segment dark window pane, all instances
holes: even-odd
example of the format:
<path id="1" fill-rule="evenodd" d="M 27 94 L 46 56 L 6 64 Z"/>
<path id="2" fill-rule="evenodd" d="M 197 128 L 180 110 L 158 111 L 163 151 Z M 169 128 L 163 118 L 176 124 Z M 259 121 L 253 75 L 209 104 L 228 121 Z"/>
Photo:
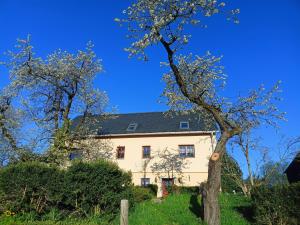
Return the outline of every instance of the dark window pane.
<path id="1" fill-rule="evenodd" d="M 125 147 L 124 146 L 120 146 L 118 147 L 117 148 L 117 159 L 123 159 L 125 155 Z"/>
<path id="2" fill-rule="evenodd" d="M 143 158 L 149 158 L 151 153 L 151 149 L 150 146 L 143 146 Z"/>
<path id="3" fill-rule="evenodd" d="M 180 129 L 189 129 L 189 122 L 180 122 Z"/>
<path id="4" fill-rule="evenodd" d="M 141 186 L 145 186 L 144 187 L 149 185 L 150 183 L 150 178 L 141 178 Z"/>
<path id="5" fill-rule="evenodd" d="M 71 152 L 69 155 L 69 159 L 71 160 L 80 159 L 81 158 L 81 154 L 77 152 Z"/>

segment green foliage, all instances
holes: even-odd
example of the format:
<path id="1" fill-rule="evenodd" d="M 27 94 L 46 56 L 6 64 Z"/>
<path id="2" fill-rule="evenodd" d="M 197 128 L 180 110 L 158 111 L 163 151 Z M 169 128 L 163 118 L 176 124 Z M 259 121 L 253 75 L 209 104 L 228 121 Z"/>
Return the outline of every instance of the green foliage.
<path id="1" fill-rule="evenodd" d="M 225 153 L 222 159 L 222 164 L 221 181 L 221 185 L 222 191 L 227 193 L 240 192 L 242 191 L 240 186 L 238 184 L 241 180 L 242 182 L 242 172 L 238 164 L 235 159 L 226 153 Z"/>
<path id="2" fill-rule="evenodd" d="M 184 187 L 186 186 L 179 186 L 179 189 L 180 193 L 184 193 L 195 194 L 199 194 L 199 186 L 192 186 L 186 187 L 188 186 Z"/>
<path id="3" fill-rule="evenodd" d="M 164 224 L 189 225 L 199 225 L 199 220 L 195 214 L 190 209 L 191 206 L 190 201 L 191 195 L 187 194 L 181 195 L 170 195 L 160 203 L 158 203 L 151 201 L 144 202 L 138 205 L 133 212 L 129 214 L 129 224 L 134 225 L 160 225 Z"/>
<path id="4" fill-rule="evenodd" d="M 160 225 L 164 224 L 169 225 L 200 225 L 205 223 L 200 220 L 200 204 L 201 200 L 199 196 L 189 193 L 182 193 L 184 194 L 171 195 L 166 198 L 162 202 L 158 203 L 154 201 L 148 201 L 138 204 L 135 208 L 133 212 L 129 213 L 129 224 L 134 225 Z M 239 225 L 243 224 L 246 225 L 250 224 L 236 208 L 244 206 L 247 207 L 250 205 L 249 200 L 243 196 L 239 195 L 226 194 L 222 194 L 220 198 L 222 221 L 222 225 Z M 114 224 L 118 224 L 117 222 Z"/>
<path id="5" fill-rule="evenodd" d="M 166 187 L 169 194 L 193 194 L 198 195 L 199 193 L 199 187 L 197 186 L 189 186 L 191 187 L 184 186 L 180 186 L 172 184 L 174 185 Z"/>
<path id="6" fill-rule="evenodd" d="M 116 164 L 106 161 L 97 161 L 92 163 L 76 162 L 66 170 L 61 170 L 54 166 L 36 162 L 23 162 L 11 165 L 0 170 L 0 198 L 2 212 L 6 211 L 10 214 L 16 214 L 22 220 L 28 221 L 27 217 L 37 219 L 42 219 L 43 217 L 60 218 L 68 216 L 83 216 L 87 217 L 91 215 L 113 215 L 118 211 L 120 202 L 124 198 L 129 200 L 133 207 L 134 203 L 131 181 L 131 174 L 123 171 Z"/>
<path id="7" fill-rule="evenodd" d="M 99 217 L 93 217 L 77 219 L 72 218 L 68 218 L 58 221 L 50 219 L 40 220 L 29 220 L 25 221 L 15 217 L 1 217 L 0 215 L 0 225 L 84 225 L 110 225 L 112 224 L 105 219 L 107 218 Z"/>
<path id="8" fill-rule="evenodd" d="M 155 197 L 156 195 L 155 196 L 153 192 L 152 192 L 150 188 L 142 187 L 138 186 L 134 186 L 133 189 L 133 195 L 134 201 L 135 203 L 139 203 L 145 201 L 145 200 L 149 200 Z"/>
<path id="9" fill-rule="evenodd" d="M 276 225 L 295 225 L 300 224 L 300 183 L 296 183 L 289 185 L 278 185 L 270 187 L 265 185 L 254 189 L 251 196 L 253 203 L 254 216 L 258 224 L 263 225 L 273 224 Z"/>
<path id="10" fill-rule="evenodd" d="M 150 190 L 153 194 L 154 195 L 156 196 L 157 195 L 158 187 L 156 184 L 149 184 L 146 188 L 150 189 Z"/>
<path id="11" fill-rule="evenodd" d="M 63 124 L 61 128 L 57 129 L 57 131 L 55 132 L 53 144 L 47 152 L 47 162 L 52 164 L 59 165 L 63 165 L 66 159 L 66 157 L 70 151 L 70 146 L 65 143 L 69 143 L 72 144 L 72 142 L 70 142 L 70 129 L 71 123 L 69 119 L 66 119 Z"/>
<path id="12" fill-rule="evenodd" d="M 58 207 L 59 200 L 62 198 L 63 184 L 63 179 L 64 173 L 55 167 L 50 167 L 46 164 L 35 162 L 22 162 L 17 164 L 6 167 L 0 170 L 0 192 L 2 193 L 1 200 L 4 209 L 9 210 L 16 213 L 21 212 L 28 212 L 33 211 L 39 214 L 43 214 L 53 207 Z"/>
<path id="13" fill-rule="evenodd" d="M 95 214 L 114 213 L 118 211 L 121 199 L 127 199 L 131 202 L 132 197 L 131 188 L 131 174 L 123 171 L 114 163 L 103 160 L 89 163 L 80 162 L 76 162 L 70 167 L 68 169 L 66 173 L 65 184 L 65 197 L 64 202 L 77 212 L 77 213 L 86 215 L 91 214 Z"/>
<path id="14" fill-rule="evenodd" d="M 134 225 L 199 225 L 204 224 L 199 217 L 200 213 L 200 198 L 193 194 L 186 193 L 178 195 L 171 195 L 169 196 L 161 202 L 147 201 L 137 204 L 135 208 L 129 214 L 129 224 Z M 223 194 L 220 196 L 221 214 L 222 225 L 246 225 L 250 224 L 237 209 L 249 207 L 250 203 L 249 199 L 241 195 Z M 62 225 L 99 225 L 97 224 L 106 225 L 108 224 L 119 225 L 119 218 L 115 218 L 115 220 L 108 222 L 106 218 L 93 216 L 88 218 L 78 219 L 68 219 L 60 220 L 59 222 L 55 221 L 55 216 L 53 219 L 49 217 L 44 219 L 46 221 L 33 221 L 23 222 L 14 217 L 0 217 L 0 225 L 53 225 L 57 224 Z"/>
<path id="15" fill-rule="evenodd" d="M 232 194 L 224 193 L 220 195 L 219 200 L 221 211 L 221 224 L 224 225 L 246 225 L 251 224 L 252 220 L 253 220 L 252 215 L 251 199 L 240 194 Z"/>

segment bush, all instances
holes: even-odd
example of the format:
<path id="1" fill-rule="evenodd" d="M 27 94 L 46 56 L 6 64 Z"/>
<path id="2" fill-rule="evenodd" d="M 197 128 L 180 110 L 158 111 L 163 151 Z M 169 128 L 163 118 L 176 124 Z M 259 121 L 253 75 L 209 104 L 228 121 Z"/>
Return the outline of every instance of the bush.
<path id="1" fill-rule="evenodd" d="M 150 190 L 150 191 L 155 197 L 157 195 L 158 187 L 156 184 L 149 184 L 146 188 Z"/>
<path id="2" fill-rule="evenodd" d="M 102 160 L 90 163 L 76 162 L 71 166 L 68 169 L 66 173 L 65 184 L 65 192 L 64 190 L 65 197 L 64 202 L 75 212 L 83 215 L 94 214 L 114 213 L 118 211 L 121 199 L 127 199 L 132 200 L 132 195 L 131 174 L 122 170 L 114 163 Z"/>
<path id="3" fill-rule="evenodd" d="M 21 212 L 28 212 L 33 211 L 39 214 L 45 213 L 53 207 L 57 207 L 62 197 L 63 187 L 63 172 L 55 167 L 50 167 L 45 164 L 36 162 L 24 162 L 16 164 L 1 169 L 0 174 L 0 200 L 2 203 L 2 210 L 7 210 L 16 213 Z"/>
<path id="4" fill-rule="evenodd" d="M 151 190 L 151 189 L 146 187 L 134 186 L 133 189 L 133 194 L 134 202 L 137 203 L 143 202 L 143 201 L 152 199 L 154 196 L 155 198 L 155 196 Z"/>
<path id="5" fill-rule="evenodd" d="M 197 194 L 195 195 L 199 194 L 199 187 L 197 186 L 179 186 L 174 184 L 171 186 L 167 187 L 168 193 L 171 194 Z"/>
<path id="6" fill-rule="evenodd" d="M 195 194 L 199 194 L 199 186 L 188 186 L 190 187 L 186 186 L 182 186 L 181 188 L 180 186 L 180 193 L 184 193 Z"/>
<path id="7" fill-rule="evenodd" d="M 68 215 L 82 216 L 97 215 L 112 215 L 118 211 L 120 202 L 124 198 L 129 200 L 132 206 L 134 204 L 131 181 L 131 174 L 123 171 L 116 164 L 105 161 L 98 161 L 90 163 L 76 162 L 65 171 L 52 166 L 37 162 L 23 162 L 11 165 L 0 170 L 0 209 L 4 212 L 8 212 L 17 213 L 19 217 L 31 217 L 42 218 L 46 216 L 57 217 L 64 217 Z M 56 215 L 59 210 L 59 215 Z"/>
<path id="8" fill-rule="evenodd" d="M 279 185 L 271 187 L 266 186 L 262 186 L 254 189 L 251 196 L 253 205 L 254 217 L 258 224 L 265 225 L 272 224 L 291 225 L 295 225 L 300 224 L 300 182 L 295 184 L 287 185 Z"/>

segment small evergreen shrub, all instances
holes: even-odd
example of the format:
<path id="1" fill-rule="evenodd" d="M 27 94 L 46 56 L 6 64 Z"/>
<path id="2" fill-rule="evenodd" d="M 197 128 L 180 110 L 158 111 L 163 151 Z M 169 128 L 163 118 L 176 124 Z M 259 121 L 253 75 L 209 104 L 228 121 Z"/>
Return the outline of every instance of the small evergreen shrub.
<path id="1" fill-rule="evenodd" d="M 296 225 L 300 224 L 300 182 L 293 184 L 289 185 L 265 186 L 261 186 L 257 188 L 253 189 L 251 196 L 253 206 L 254 216 L 257 224 L 264 225 L 274 224 L 275 225 Z"/>
<path id="2" fill-rule="evenodd" d="M 155 194 L 154 196 L 154 194 L 151 190 L 151 189 L 146 187 L 134 186 L 133 189 L 133 194 L 134 202 L 137 203 L 152 199 L 153 198 L 157 195 Z"/>

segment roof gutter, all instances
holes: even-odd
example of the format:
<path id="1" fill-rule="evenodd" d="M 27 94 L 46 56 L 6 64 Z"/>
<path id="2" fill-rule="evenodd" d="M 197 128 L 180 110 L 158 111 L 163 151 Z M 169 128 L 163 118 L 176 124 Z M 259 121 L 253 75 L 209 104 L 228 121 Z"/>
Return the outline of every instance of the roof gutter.
<path id="1" fill-rule="evenodd" d="M 82 137 L 87 139 L 92 138 L 116 138 L 135 137 L 156 136 L 182 136 L 201 135 L 215 135 L 216 131 L 186 131 L 182 132 L 164 132 L 146 133 L 135 133 L 117 134 L 112 134 L 94 135 L 89 135 Z"/>

